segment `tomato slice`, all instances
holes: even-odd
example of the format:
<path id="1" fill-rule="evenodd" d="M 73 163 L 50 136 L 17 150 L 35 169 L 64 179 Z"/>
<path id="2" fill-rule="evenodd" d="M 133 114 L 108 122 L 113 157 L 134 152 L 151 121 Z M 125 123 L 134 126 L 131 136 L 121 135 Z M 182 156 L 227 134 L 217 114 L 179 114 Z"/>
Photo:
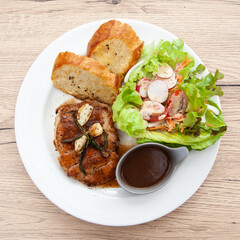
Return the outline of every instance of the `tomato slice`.
<path id="1" fill-rule="evenodd" d="M 187 103 L 188 103 L 187 97 L 184 91 L 177 89 L 179 90 L 175 90 L 170 96 L 168 100 L 167 107 L 166 106 L 166 111 L 168 115 L 168 116 L 172 116 L 178 113 L 183 114 L 185 113 L 187 107 Z"/>
<path id="2" fill-rule="evenodd" d="M 159 121 L 159 116 L 151 116 L 149 120 L 147 121 L 154 122 Z"/>

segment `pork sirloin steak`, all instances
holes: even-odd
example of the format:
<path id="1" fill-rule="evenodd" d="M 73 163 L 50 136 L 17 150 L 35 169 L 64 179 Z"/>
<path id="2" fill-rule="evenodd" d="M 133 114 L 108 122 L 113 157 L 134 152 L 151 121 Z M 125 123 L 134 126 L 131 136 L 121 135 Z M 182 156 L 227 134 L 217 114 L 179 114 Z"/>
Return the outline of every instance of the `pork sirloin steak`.
<path id="1" fill-rule="evenodd" d="M 76 179 L 90 186 L 94 186 L 108 181 L 115 177 L 115 171 L 118 160 L 118 156 L 117 152 L 119 144 L 118 134 L 112 120 L 112 111 L 108 105 L 92 100 L 85 100 L 84 102 L 64 105 L 60 106 L 56 111 L 57 115 L 55 121 L 55 137 L 54 144 L 59 153 L 58 159 L 60 164 L 63 168 L 67 175 Z M 73 115 L 85 102 L 93 106 L 93 111 L 87 123 L 82 127 L 86 132 L 91 125 L 97 122 L 101 124 L 106 133 L 107 137 L 108 145 L 106 150 L 108 157 L 104 157 L 97 149 L 90 145 L 87 148 L 82 163 L 82 167 L 86 174 L 82 173 L 79 168 L 80 153 L 75 152 L 74 142 L 66 143 L 62 142 L 63 140 L 74 138 L 82 134 L 81 130 L 75 124 Z M 93 139 L 103 148 L 105 144 L 103 133 L 99 136 Z"/>

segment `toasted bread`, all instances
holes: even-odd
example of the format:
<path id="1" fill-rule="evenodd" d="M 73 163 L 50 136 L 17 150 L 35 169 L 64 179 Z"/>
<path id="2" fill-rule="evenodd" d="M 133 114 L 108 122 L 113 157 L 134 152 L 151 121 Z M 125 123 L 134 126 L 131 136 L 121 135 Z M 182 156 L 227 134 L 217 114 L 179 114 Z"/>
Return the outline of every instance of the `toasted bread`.
<path id="1" fill-rule="evenodd" d="M 118 75 L 112 73 L 104 66 L 94 59 L 83 56 L 77 55 L 73 53 L 69 52 L 61 52 L 57 57 L 54 64 L 51 78 L 55 87 L 66 93 L 71 95 L 77 98 L 82 100 L 87 98 L 97 100 L 104 103 L 111 104 L 113 103 L 118 93 L 120 82 Z"/>
<path id="2" fill-rule="evenodd" d="M 87 56 L 93 58 L 97 60 L 108 68 L 110 72 L 123 76 L 131 67 L 137 63 L 141 55 L 143 43 L 136 34 L 130 25 L 121 22 L 116 20 L 111 20 L 99 26 L 99 28 L 94 34 L 88 44 L 87 52 Z"/>

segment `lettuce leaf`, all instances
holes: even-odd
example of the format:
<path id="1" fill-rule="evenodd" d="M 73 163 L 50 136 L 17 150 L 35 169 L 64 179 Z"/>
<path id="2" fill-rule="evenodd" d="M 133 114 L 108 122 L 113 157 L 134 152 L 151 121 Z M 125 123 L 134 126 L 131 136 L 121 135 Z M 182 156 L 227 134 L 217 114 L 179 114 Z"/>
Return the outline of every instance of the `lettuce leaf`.
<path id="1" fill-rule="evenodd" d="M 219 113 L 218 115 L 214 114 L 211 110 L 208 109 L 205 114 L 206 124 L 206 125 L 211 127 L 212 131 L 216 132 L 226 131 L 227 126 L 226 125 L 223 118 L 221 109 L 220 109 L 216 103 L 210 100 L 208 100 L 208 103 L 218 109 Z"/>
<path id="2" fill-rule="evenodd" d="M 149 75 L 154 75 L 157 73 L 158 69 L 160 63 L 166 63 L 170 65 L 174 70 L 176 66 L 176 64 L 181 62 L 186 58 L 187 52 L 183 51 L 184 42 L 180 39 L 176 39 L 171 42 L 167 41 L 163 41 L 161 40 L 156 44 L 153 42 L 152 44 L 144 46 L 142 55 L 140 60 L 145 60 L 145 62 L 144 66 L 141 71 L 145 77 L 149 77 Z M 186 68 L 182 70 L 182 74 L 185 76 L 186 75 L 190 72 L 190 70 L 194 65 L 194 59 L 190 56 L 187 58 L 192 59 L 192 61 Z"/>
<path id="3" fill-rule="evenodd" d="M 113 119 L 117 124 L 118 128 L 123 131 L 132 136 L 136 134 L 136 132 L 141 132 L 147 128 L 147 122 L 143 120 L 139 112 L 137 114 L 137 108 L 141 106 L 143 102 L 139 94 L 136 90 L 136 84 L 141 78 L 145 77 L 151 79 L 157 72 L 160 64 L 168 64 L 175 68 L 178 62 L 182 62 L 185 58 L 188 53 L 183 51 L 184 42 L 180 39 L 176 39 L 171 43 L 168 41 L 159 41 L 157 44 L 153 43 L 149 45 L 144 46 L 142 55 L 140 60 L 144 60 L 144 64 L 139 67 L 133 71 L 129 77 L 128 81 L 120 90 L 120 92 L 115 101 L 112 107 L 113 111 Z M 194 64 L 194 58 L 191 63 L 192 67 Z M 188 75 L 190 68 L 186 72 Z M 193 58 L 190 55 L 189 58 Z"/>
<path id="4" fill-rule="evenodd" d="M 134 134 L 138 134 L 138 132 L 140 132 L 146 129 L 147 125 L 147 121 L 143 120 L 142 116 L 138 110 L 132 105 L 128 104 L 127 106 L 124 106 L 119 115 L 119 117 L 117 121 L 117 124 L 120 129 L 124 129 L 124 130 L 128 135 L 133 136 Z"/>
<path id="5" fill-rule="evenodd" d="M 199 91 L 195 85 L 190 83 L 183 83 L 180 88 L 184 91 L 188 99 L 188 105 L 186 111 L 189 112 L 196 112 L 199 117 L 203 116 L 207 108 L 206 104 L 204 103 L 206 102 L 205 98 L 201 95 Z"/>
<path id="6" fill-rule="evenodd" d="M 224 122 L 221 111 L 214 102 L 209 99 L 211 97 L 215 95 L 222 96 L 223 94 L 220 86 L 216 86 L 216 82 L 224 77 L 217 69 L 214 76 L 210 73 L 203 77 L 201 79 L 197 77 L 197 74 L 201 73 L 206 69 L 201 63 L 197 68 L 189 73 L 189 76 L 180 87 L 186 94 L 188 99 L 188 105 L 186 111 L 187 111 L 186 118 L 180 126 L 188 127 L 188 131 L 185 130 L 185 134 L 188 132 L 200 132 L 201 129 L 216 131 L 220 131 L 220 129 L 226 129 L 226 125 Z M 220 112 L 218 116 L 209 110 L 208 111 L 206 102 L 211 102 L 211 104 L 218 108 Z M 204 116 L 207 119 L 205 124 L 200 123 L 199 119 Z"/>
<path id="7" fill-rule="evenodd" d="M 186 115 L 186 117 L 183 121 L 183 125 L 186 127 L 192 127 L 197 121 L 198 116 L 197 112 L 188 112 Z"/>
<path id="8" fill-rule="evenodd" d="M 147 121 L 143 120 L 142 116 L 138 110 L 138 106 L 139 108 L 141 106 L 143 102 L 139 94 L 135 89 L 136 88 L 136 84 L 134 83 L 130 83 L 130 82 L 124 86 L 121 90 L 120 94 L 117 97 L 112 107 L 113 113 L 113 119 L 117 124 L 118 128 L 125 132 L 129 135 L 132 136 L 138 132 L 141 131 L 145 130 L 147 127 Z"/>
<path id="9" fill-rule="evenodd" d="M 194 70 L 195 61 L 188 53 L 183 50 L 184 42 L 180 39 L 176 39 L 171 42 L 161 40 L 157 43 L 153 43 L 149 45 L 145 45 L 143 49 L 142 55 L 140 60 L 144 60 L 144 63 L 133 71 L 130 75 L 127 83 L 121 89 L 112 107 L 113 111 L 113 119 L 116 123 L 119 129 L 127 133 L 129 136 L 137 138 L 139 143 L 151 141 L 159 142 L 173 146 L 186 146 L 190 149 L 194 149 L 201 150 L 215 143 L 223 135 L 227 128 L 226 124 L 223 119 L 222 113 L 217 104 L 210 100 L 209 98 L 215 95 L 222 96 L 223 94 L 220 86 L 216 86 L 216 82 L 225 76 L 217 70 L 214 75 L 210 73 L 200 79 L 198 76 L 205 71 L 205 65 L 199 64 Z M 139 94 L 136 90 L 136 84 L 142 77 L 152 79 L 161 64 L 169 64 L 174 70 L 177 65 L 185 59 L 188 55 L 188 59 L 192 59 L 188 66 L 182 69 L 179 73 L 183 78 L 183 84 L 178 84 L 178 88 L 184 91 L 188 99 L 188 105 L 186 111 L 186 117 L 182 123 L 175 128 L 175 132 L 157 131 L 147 131 L 147 121 L 143 120 L 141 115 L 139 109 L 143 102 Z M 207 103 L 215 107 L 219 110 L 219 114 L 217 115 L 207 108 Z M 206 122 L 201 121 L 204 118 Z"/>
<path id="10" fill-rule="evenodd" d="M 129 83 L 122 88 L 120 93 L 117 97 L 112 107 L 113 113 L 113 120 L 116 121 L 118 120 L 118 117 L 123 107 L 126 103 L 132 103 L 133 109 L 136 105 L 136 107 L 140 107 L 141 106 L 143 102 L 139 94 L 135 89 L 136 88 L 136 84 Z"/>
<path id="11" fill-rule="evenodd" d="M 156 142 L 166 144 L 170 146 L 184 146 L 188 147 L 188 149 L 202 150 L 211 145 L 217 142 L 224 133 L 225 132 L 222 132 L 216 135 L 211 135 L 210 132 L 205 131 L 201 132 L 200 136 L 195 137 L 192 135 L 186 135 L 179 133 L 170 133 L 163 131 L 145 131 L 140 134 L 138 134 L 137 138 L 137 143 Z"/>

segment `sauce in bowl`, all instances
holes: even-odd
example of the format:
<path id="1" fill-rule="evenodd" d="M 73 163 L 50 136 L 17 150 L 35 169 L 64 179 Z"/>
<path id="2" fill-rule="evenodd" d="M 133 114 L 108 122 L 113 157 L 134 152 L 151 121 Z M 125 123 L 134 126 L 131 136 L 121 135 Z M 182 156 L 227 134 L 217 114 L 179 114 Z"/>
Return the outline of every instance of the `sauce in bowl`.
<path id="1" fill-rule="evenodd" d="M 134 151 L 129 154 L 124 161 L 122 165 L 120 173 L 121 177 L 125 183 L 132 187 L 139 188 L 145 188 L 150 187 L 164 180 L 170 171 L 172 166 L 172 162 L 171 158 L 168 153 L 164 149 L 158 148 L 151 146 L 145 146 Z"/>

